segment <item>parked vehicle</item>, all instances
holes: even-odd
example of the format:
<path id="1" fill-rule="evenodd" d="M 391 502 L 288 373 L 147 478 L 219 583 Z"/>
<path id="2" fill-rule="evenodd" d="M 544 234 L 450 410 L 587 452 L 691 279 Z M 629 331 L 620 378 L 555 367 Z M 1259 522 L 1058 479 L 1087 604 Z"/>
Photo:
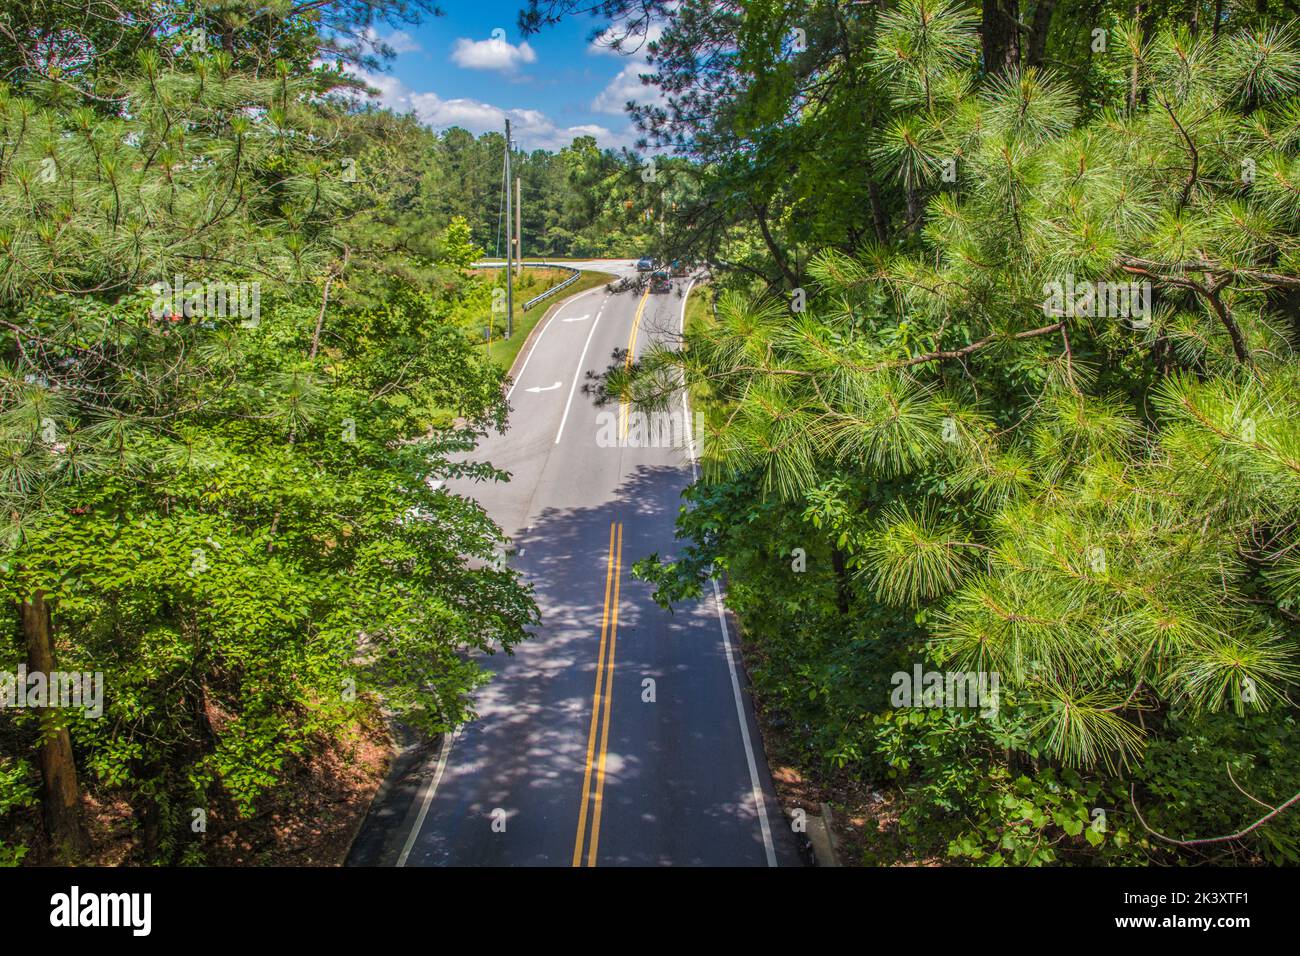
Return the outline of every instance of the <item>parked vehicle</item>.
<path id="1" fill-rule="evenodd" d="M 683 277 L 687 275 L 689 270 L 689 266 L 684 260 L 676 259 L 670 263 L 670 275 L 674 277 Z"/>
<path id="2" fill-rule="evenodd" d="M 637 272 L 652 272 L 656 267 L 656 260 L 652 257 L 643 257 L 637 261 Z"/>
<path id="3" fill-rule="evenodd" d="M 669 274 L 666 270 L 658 270 L 653 272 L 650 278 L 650 286 L 649 291 L 652 293 L 671 291 L 672 283 Z"/>

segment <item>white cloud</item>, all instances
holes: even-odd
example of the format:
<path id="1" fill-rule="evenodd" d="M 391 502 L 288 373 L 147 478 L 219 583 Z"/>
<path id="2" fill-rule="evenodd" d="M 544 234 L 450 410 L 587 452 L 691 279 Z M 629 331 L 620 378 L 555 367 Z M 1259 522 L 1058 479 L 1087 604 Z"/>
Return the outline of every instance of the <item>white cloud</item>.
<path id="1" fill-rule="evenodd" d="M 404 31 L 398 30 L 385 39 L 389 46 L 393 48 L 395 52 L 399 54 L 418 51 L 422 48 L 414 38 Z"/>
<path id="2" fill-rule="evenodd" d="M 462 68 L 482 70 L 494 70 L 502 72 L 515 72 L 523 64 L 533 63 L 537 56 L 526 41 L 514 46 L 500 36 L 486 40 L 476 41 L 465 38 L 457 39 L 450 58 Z"/>
<path id="3" fill-rule="evenodd" d="M 382 36 L 372 27 L 368 27 L 363 34 L 364 41 L 373 49 L 377 48 L 380 44 L 388 45 L 396 54 L 401 54 L 420 51 L 421 47 L 418 42 L 409 34 L 404 31 L 397 30 L 386 36 Z"/>
<path id="4" fill-rule="evenodd" d="M 592 101 L 591 108 L 594 112 L 621 116 L 625 111 L 625 105 L 630 99 L 641 105 L 662 105 L 665 97 L 660 89 L 652 85 L 644 85 L 639 77 L 649 69 L 641 62 L 630 62 L 620 71 Z"/>
<path id="5" fill-rule="evenodd" d="M 576 136 L 592 135 L 601 147 L 617 148 L 632 145 L 636 135 L 630 127 L 618 132 L 597 124 L 560 126 L 543 112 L 531 109 L 505 109 L 477 100 L 466 98 L 443 99 L 435 93 L 414 91 L 394 76 L 353 70 L 366 83 L 377 90 L 379 104 L 400 113 L 413 112 L 423 123 L 436 130 L 459 126 L 477 134 L 491 130 L 503 131 L 505 118 L 510 117 L 514 137 L 521 147 L 527 150 L 540 148 L 555 151 L 570 144 Z"/>

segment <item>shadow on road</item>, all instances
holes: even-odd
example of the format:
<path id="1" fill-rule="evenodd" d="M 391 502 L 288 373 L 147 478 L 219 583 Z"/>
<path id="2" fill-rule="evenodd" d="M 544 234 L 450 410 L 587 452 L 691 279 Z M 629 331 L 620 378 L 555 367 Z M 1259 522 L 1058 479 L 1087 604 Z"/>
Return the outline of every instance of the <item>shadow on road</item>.
<path id="1" fill-rule="evenodd" d="M 544 510 L 516 539 L 513 563 L 534 587 L 543 622 L 535 635 L 512 654 L 475 655 L 475 660 L 494 676 L 475 698 L 479 717 L 460 731 L 407 865 L 569 865 L 573 851 L 587 751 L 602 620 L 611 521 L 624 524 L 618 622 L 599 859 L 602 864 L 659 865 L 763 865 L 764 853 L 716 609 L 710 600 L 687 603 L 671 613 L 653 604 L 650 586 L 631 577 L 631 564 L 652 552 L 670 557 L 681 488 L 690 480 L 685 465 L 640 465 L 623 479 L 612 501 L 586 507 Z M 437 748 L 405 754 L 372 810 L 349 860 L 353 866 L 394 863 L 418 815 L 423 789 L 436 764 Z"/>

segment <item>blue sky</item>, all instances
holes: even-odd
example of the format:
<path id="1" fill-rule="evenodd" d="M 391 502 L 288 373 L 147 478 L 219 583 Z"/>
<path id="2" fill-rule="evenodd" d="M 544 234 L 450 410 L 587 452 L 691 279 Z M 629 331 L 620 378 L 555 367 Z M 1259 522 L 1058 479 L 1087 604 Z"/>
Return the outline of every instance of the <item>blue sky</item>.
<path id="1" fill-rule="evenodd" d="M 524 40 L 515 25 L 522 0 L 443 0 L 444 15 L 402 30 L 381 27 L 375 32 L 399 53 L 385 72 L 363 74 L 371 86 L 381 90 L 380 103 L 403 112 L 412 110 L 434 130 L 459 125 L 477 134 L 490 129 L 501 130 L 505 116 L 510 117 L 521 148 L 558 150 L 578 135 L 592 135 L 605 147 L 631 146 L 636 136 L 622 108 L 629 97 L 645 103 L 655 99 L 656 91 L 640 84 L 637 74 L 644 71 L 644 53 L 618 54 L 602 42 L 590 43 L 591 33 L 606 24 L 588 16 L 575 17 Z"/>

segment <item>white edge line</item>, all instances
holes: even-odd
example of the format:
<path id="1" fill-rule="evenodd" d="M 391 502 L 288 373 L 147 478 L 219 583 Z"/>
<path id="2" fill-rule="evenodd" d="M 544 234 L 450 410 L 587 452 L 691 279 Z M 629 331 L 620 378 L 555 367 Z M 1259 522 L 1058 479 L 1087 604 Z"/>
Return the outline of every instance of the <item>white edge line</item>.
<path id="1" fill-rule="evenodd" d="M 723 638 L 740 727 L 750 775 L 752 791 L 760 824 L 768 867 L 776 867 L 777 861 L 761 785 L 759 780 L 756 761 L 748 729 L 734 657 L 725 619 L 725 612 L 716 579 L 712 579 L 714 597 Z"/>
<path id="2" fill-rule="evenodd" d="M 509 400 L 518 384 L 521 380 L 531 358 L 542 338 L 562 309 L 557 309 L 555 313 L 538 334 L 528 352 L 516 378 L 507 393 L 506 399 Z M 560 301 L 567 304 L 591 292 L 601 291 L 603 287 L 597 286 Z"/>
<path id="3" fill-rule="evenodd" d="M 579 379 L 581 375 L 589 345 L 600 320 L 600 311 L 598 313 L 592 324 L 579 359 L 560 425 L 556 434 L 555 444 L 559 445 Z"/>
<path id="4" fill-rule="evenodd" d="M 688 396 L 688 390 L 684 372 L 683 371 L 682 384 L 682 393 L 685 419 L 684 424 L 685 431 L 688 437 L 688 453 L 691 465 L 693 480 L 698 480 L 698 471 L 696 460 L 695 438 L 693 429 Z M 696 280 L 692 278 L 688 284 L 684 293 L 679 325 L 679 337 L 684 337 L 685 314 L 690 293 Z"/>
<path id="5" fill-rule="evenodd" d="M 749 733 L 733 651 L 725 618 L 725 611 L 716 577 L 711 582 L 720 625 L 748 768 L 751 780 L 751 787 L 762 834 L 768 867 L 777 867 L 777 862 L 762 789 L 759 779 L 756 760 Z M 683 380 L 683 402 L 686 419 L 686 432 L 689 437 L 688 444 L 693 477 L 698 477 L 695 444 L 687 389 Z M 692 278 L 684 294 L 678 335 L 684 334 L 685 311 L 691 289 L 695 283 Z"/>
<path id="6" fill-rule="evenodd" d="M 459 729 L 444 735 L 435 772 L 427 783 L 420 810 L 405 843 L 402 851 L 396 863 L 396 867 L 404 867 L 418 837 L 447 764 L 450 751 L 455 739 L 459 734 Z"/>

